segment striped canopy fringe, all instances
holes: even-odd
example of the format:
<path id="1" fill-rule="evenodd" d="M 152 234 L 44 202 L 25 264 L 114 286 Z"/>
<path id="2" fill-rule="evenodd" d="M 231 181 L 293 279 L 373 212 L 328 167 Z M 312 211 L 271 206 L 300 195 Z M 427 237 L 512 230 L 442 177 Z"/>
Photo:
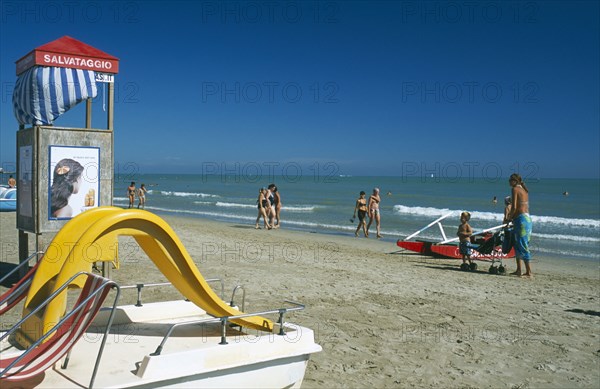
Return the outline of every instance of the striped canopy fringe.
<path id="1" fill-rule="evenodd" d="M 68 110 L 87 98 L 96 98 L 97 90 L 94 71 L 77 69 L 35 66 L 21 74 L 17 80 L 13 94 L 13 108 L 16 119 L 20 124 L 43 125 L 48 125 Z"/>

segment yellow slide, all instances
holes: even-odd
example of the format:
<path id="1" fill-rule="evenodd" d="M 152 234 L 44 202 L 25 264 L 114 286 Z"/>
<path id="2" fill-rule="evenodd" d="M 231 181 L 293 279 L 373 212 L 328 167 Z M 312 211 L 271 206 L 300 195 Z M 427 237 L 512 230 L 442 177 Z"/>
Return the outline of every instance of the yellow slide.
<path id="1" fill-rule="evenodd" d="M 117 256 L 117 236 L 132 236 L 156 266 L 177 289 L 188 299 L 213 316 L 227 316 L 238 315 L 242 313 L 223 302 L 207 283 L 172 228 L 161 218 L 147 211 L 136 209 L 124 209 L 113 207 L 98 207 L 82 213 L 71 220 L 59 231 L 49 246 L 37 270 L 24 305 L 23 316 L 32 310 L 76 273 L 80 271 L 91 271 L 92 263 L 100 261 L 115 261 Z M 34 316 L 22 325 L 17 339 L 23 346 L 38 338 L 55 324 L 65 312 L 66 304 L 66 291 L 54 299 L 38 317 Z M 251 317 L 233 320 L 234 324 L 265 331 L 272 331 L 273 322 L 261 317 Z"/>

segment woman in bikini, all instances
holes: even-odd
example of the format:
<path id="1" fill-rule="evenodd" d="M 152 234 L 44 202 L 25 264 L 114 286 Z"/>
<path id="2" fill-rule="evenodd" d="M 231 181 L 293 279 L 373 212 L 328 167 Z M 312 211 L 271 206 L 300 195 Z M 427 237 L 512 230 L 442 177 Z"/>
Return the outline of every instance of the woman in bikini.
<path id="1" fill-rule="evenodd" d="M 359 231 L 362 227 L 365 237 L 368 237 L 368 233 L 366 227 L 366 217 L 368 210 L 367 206 L 367 202 L 365 198 L 366 193 L 363 191 L 361 191 L 359 197 L 356 201 L 353 217 L 353 219 L 356 218 L 358 211 L 358 216 L 359 222 L 357 228 L 355 232 L 355 236 L 358 237 Z"/>
<path id="2" fill-rule="evenodd" d="M 366 229 L 368 234 L 368 232 L 374 219 L 376 221 L 377 237 L 378 239 L 382 237 L 380 233 L 380 210 L 379 205 L 381 200 L 379 193 L 379 188 L 374 188 L 372 194 L 369 198 L 368 207 L 369 222 Z"/>
<path id="3" fill-rule="evenodd" d="M 127 192 L 129 200 L 129 208 L 133 208 L 133 204 L 134 205 L 136 191 L 135 182 L 131 182 L 130 186 L 127 188 Z"/>
<path id="4" fill-rule="evenodd" d="M 268 221 L 267 210 L 269 206 L 269 201 L 266 197 L 267 190 L 264 188 L 260 188 L 258 197 L 257 201 L 258 215 L 256 221 L 255 228 L 260 230 L 259 224 L 258 224 L 261 217 L 262 216 L 264 220 L 264 227 L 271 230 L 271 226 Z"/>
<path id="5" fill-rule="evenodd" d="M 276 223 L 273 226 L 273 228 L 279 228 L 281 223 L 280 216 L 280 212 L 282 207 L 282 203 L 280 194 L 277 187 L 275 186 L 274 185 L 272 189 L 274 198 L 275 214 Z"/>
<path id="6" fill-rule="evenodd" d="M 139 210 L 140 206 L 143 210 L 145 207 L 145 194 L 147 193 L 147 189 L 145 188 L 145 184 L 141 184 L 141 186 L 138 190 L 138 196 L 139 202 L 137 207 Z"/>
<path id="7" fill-rule="evenodd" d="M 510 214 L 510 218 L 513 223 L 513 241 L 516 257 L 516 262 L 517 268 L 515 272 L 510 274 L 525 277 L 532 277 L 530 264 L 531 254 L 529 248 L 529 242 L 532 230 L 532 222 L 529 213 L 529 193 L 527 188 L 520 175 L 515 173 L 510 176 L 509 183 L 512 188 L 512 202 Z M 525 273 L 522 275 L 521 259 L 525 264 Z"/>

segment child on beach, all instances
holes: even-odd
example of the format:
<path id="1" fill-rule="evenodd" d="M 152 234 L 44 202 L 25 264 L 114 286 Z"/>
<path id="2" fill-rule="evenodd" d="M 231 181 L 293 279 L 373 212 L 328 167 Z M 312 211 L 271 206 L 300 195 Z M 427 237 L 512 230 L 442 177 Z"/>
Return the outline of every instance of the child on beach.
<path id="1" fill-rule="evenodd" d="M 459 249 L 462 256 L 463 264 L 469 263 L 469 267 L 472 263 L 470 256 L 472 255 L 470 243 L 470 238 L 473 234 L 473 230 L 469 224 L 470 217 L 470 213 L 465 211 L 466 212 L 462 212 L 460 217 L 461 223 L 458 228 L 457 234 L 459 237 Z"/>

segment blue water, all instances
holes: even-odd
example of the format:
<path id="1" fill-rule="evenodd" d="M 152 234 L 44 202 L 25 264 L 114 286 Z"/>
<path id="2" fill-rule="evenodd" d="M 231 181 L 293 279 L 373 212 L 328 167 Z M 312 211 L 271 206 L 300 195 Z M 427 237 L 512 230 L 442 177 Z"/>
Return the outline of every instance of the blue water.
<path id="1" fill-rule="evenodd" d="M 146 209 L 155 213 L 194 217 L 253 225 L 257 215 L 256 202 L 259 188 L 273 182 L 277 185 L 282 198 L 282 228 L 295 229 L 352 236 L 356 225 L 350 222 L 356 199 L 361 189 L 370 194 L 373 187 L 380 187 L 382 196 L 381 207 L 383 241 L 390 241 L 390 251 L 397 239 L 405 237 L 445 214 L 454 211 L 456 215 L 444 220 L 443 224 L 447 235 L 454 238 L 461 210 L 472 212 L 471 225 L 477 230 L 496 226 L 502 222 L 504 197 L 510 195 L 510 188 L 506 179 L 491 180 L 479 179 L 449 180 L 430 178 L 328 176 L 276 177 L 267 182 L 250 176 L 142 174 L 144 175 L 115 177 L 114 206 L 127 207 L 126 188 L 132 180 L 138 185 L 144 182 L 149 190 Z M 530 211 L 534 225 L 531 247 L 536 258 L 552 257 L 600 260 L 600 181 L 595 179 L 542 179 L 526 182 L 530 192 Z M 425 238 L 439 239 L 441 235 L 438 229 L 430 229 L 420 235 Z M 491 201 L 495 195 L 499 201 L 496 205 Z"/>

